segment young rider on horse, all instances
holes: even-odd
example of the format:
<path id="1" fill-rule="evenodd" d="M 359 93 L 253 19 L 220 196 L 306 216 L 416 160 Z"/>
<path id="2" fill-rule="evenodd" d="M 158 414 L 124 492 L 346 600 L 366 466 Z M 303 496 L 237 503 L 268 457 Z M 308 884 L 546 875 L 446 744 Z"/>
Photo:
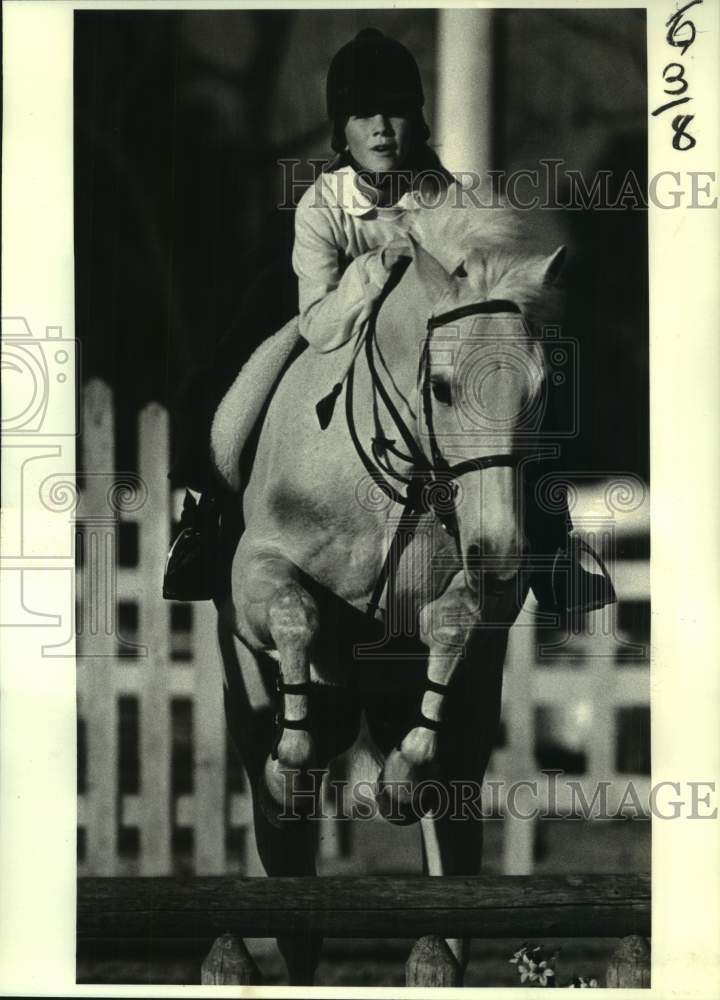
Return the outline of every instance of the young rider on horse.
<path id="1" fill-rule="evenodd" d="M 454 181 L 427 143 L 430 133 L 422 112 L 424 97 L 418 66 L 409 50 L 375 29 L 364 29 L 334 56 L 327 77 L 327 112 L 333 124 L 332 145 L 336 156 L 298 202 L 292 263 L 298 279 L 300 335 L 318 352 L 332 351 L 358 334 L 382 291 L 396 261 L 412 254 L 404 228 L 427 193 L 431 197 Z M 568 541 L 569 518 L 566 509 L 558 514 L 528 517 L 534 552 L 558 553 L 554 571 L 534 573 L 530 583 L 543 612 L 589 611 L 615 599 L 607 574 L 589 573 L 580 565 L 578 549 Z M 164 587 L 165 597 L 182 600 L 212 597 L 208 554 L 217 538 L 214 508 L 205 494 L 199 505 L 187 494 L 182 529 L 169 554 Z"/>

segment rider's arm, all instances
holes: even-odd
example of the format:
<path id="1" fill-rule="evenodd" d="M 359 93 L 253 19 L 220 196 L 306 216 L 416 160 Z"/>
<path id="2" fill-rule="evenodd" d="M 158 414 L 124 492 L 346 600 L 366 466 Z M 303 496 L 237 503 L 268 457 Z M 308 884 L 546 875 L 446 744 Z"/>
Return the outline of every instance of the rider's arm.
<path id="1" fill-rule="evenodd" d="M 387 279 L 388 272 L 382 261 L 382 250 L 378 248 L 360 255 L 349 264 L 343 274 L 340 261 L 339 234 L 334 231 L 337 221 L 330 209 L 307 200 L 300 202 L 296 211 L 295 238 L 293 253 L 293 267 L 298 278 L 300 334 L 318 351 L 325 352 L 335 349 L 349 340 L 368 316 Z"/>

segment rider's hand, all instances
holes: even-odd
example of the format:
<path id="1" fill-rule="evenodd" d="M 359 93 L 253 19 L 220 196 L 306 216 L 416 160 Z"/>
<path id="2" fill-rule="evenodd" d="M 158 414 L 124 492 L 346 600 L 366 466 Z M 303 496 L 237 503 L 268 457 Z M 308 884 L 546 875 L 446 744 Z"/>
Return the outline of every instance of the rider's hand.
<path id="1" fill-rule="evenodd" d="M 403 257 L 412 257 L 412 248 L 410 243 L 407 239 L 401 238 L 395 238 L 383 248 L 381 255 L 381 259 L 383 266 L 390 271 L 396 262 Z"/>

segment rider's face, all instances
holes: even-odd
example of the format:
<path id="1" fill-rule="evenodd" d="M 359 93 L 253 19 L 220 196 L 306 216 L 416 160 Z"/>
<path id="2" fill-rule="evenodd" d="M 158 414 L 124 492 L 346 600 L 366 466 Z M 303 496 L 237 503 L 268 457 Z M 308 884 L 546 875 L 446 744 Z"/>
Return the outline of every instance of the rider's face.
<path id="1" fill-rule="evenodd" d="M 400 168 L 407 158 L 410 138 L 410 122 L 407 117 L 377 113 L 365 116 L 350 116 L 345 127 L 345 135 L 349 151 L 356 162 L 366 170 L 376 173 L 391 171 Z"/>

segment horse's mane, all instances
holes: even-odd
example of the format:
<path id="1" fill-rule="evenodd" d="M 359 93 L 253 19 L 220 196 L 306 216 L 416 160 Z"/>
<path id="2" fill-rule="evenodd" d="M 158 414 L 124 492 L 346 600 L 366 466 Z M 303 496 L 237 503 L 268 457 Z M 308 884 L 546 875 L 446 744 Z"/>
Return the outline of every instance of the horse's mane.
<path id="1" fill-rule="evenodd" d="M 409 231 L 412 237 L 452 275 L 461 264 L 467 273 L 467 284 L 474 300 L 505 299 L 516 302 L 532 325 L 559 321 L 562 303 L 560 291 L 554 285 L 543 282 L 549 255 L 538 253 L 536 248 L 540 238 L 535 220 L 529 220 L 527 212 L 520 213 L 495 197 L 494 202 L 481 196 L 478 203 L 466 196 L 453 185 L 443 202 L 435 206 L 420 207 L 413 215 Z"/>

